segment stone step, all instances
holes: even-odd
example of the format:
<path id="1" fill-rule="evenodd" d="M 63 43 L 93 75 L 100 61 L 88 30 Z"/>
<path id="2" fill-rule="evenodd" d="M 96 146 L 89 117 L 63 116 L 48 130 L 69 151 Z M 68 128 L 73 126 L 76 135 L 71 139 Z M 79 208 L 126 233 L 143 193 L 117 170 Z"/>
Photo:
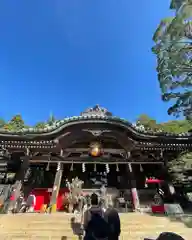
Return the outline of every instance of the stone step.
<path id="1" fill-rule="evenodd" d="M 31 237 L 31 238 L 38 237 L 42 237 L 38 239 L 47 237 L 58 238 L 64 236 L 68 237 L 66 238 L 72 237 L 70 238 L 75 237 L 72 231 L 66 231 L 66 229 L 61 230 L 63 231 L 51 231 L 53 230 L 47 231 L 38 231 L 40 232 L 34 231 L 28 231 L 25 233 L 24 231 L 12 232 L 13 233 L 8 232 L 4 232 L 3 236 L 1 233 L 0 237 L 2 240 L 1 236 L 14 237 L 19 237 L 25 239 Z M 174 229 L 169 229 L 165 228 L 167 229 L 158 229 L 151 231 L 146 231 L 145 229 L 142 231 L 134 231 L 130 230 L 128 231 L 124 231 L 122 228 L 122 235 L 123 237 L 127 237 L 127 239 L 131 239 L 134 238 L 138 239 L 146 237 L 148 237 L 152 238 L 158 236 L 163 230 L 168 231 L 173 231 L 173 230 Z M 185 236 L 191 234 L 191 231 L 189 232 L 178 230 L 180 231 L 174 231 L 175 232 L 183 236 Z M 186 240 L 190 238 L 188 238 L 186 237 Z"/>
<path id="2" fill-rule="evenodd" d="M 34 236 L 26 235 L 16 235 L 2 236 L 0 235 L 1 240 L 62 240 L 62 237 L 66 237 L 63 239 L 70 240 L 77 240 L 80 238 L 77 236 L 63 236 L 61 235 L 56 237 L 52 236 L 44 236 L 38 235 Z"/>
<path id="3" fill-rule="evenodd" d="M 60 239 L 64 236 L 68 239 L 78 239 L 78 236 L 76 236 L 72 234 L 68 234 L 64 232 L 62 232 L 57 234 L 52 235 L 54 234 L 48 235 L 50 234 L 44 235 L 39 233 L 35 234 L 21 234 L 23 233 L 14 234 L 0 235 L 1 240 L 2 239 L 5 237 L 8 237 L 5 239 L 20 239 L 24 240 L 29 239 L 40 239 L 38 240 L 47 239 Z M 155 231 L 151 233 L 134 232 L 136 233 L 130 232 L 132 233 L 127 232 L 123 232 L 121 235 L 120 239 L 126 239 L 133 240 L 131 239 L 140 240 L 140 239 L 142 240 L 146 237 L 154 239 L 158 238 L 156 237 L 162 232 L 160 231 Z M 192 238 L 189 238 L 190 235 L 188 234 L 187 236 L 185 232 L 176 232 L 185 238 L 186 240 L 190 240 Z"/>
<path id="4" fill-rule="evenodd" d="M 44 225 L 45 226 L 40 225 L 38 226 L 30 226 L 24 227 L 24 228 L 20 226 L 21 227 L 10 227 L 12 226 L 4 227 L 0 227 L 1 231 L 19 231 L 21 230 L 26 232 L 29 231 L 48 231 L 46 230 L 56 231 L 60 230 L 64 228 L 67 232 L 67 230 L 71 230 L 71 226 L 69 225 L 62 225 L 56 226 L 58 225 L 48 227 Z M 151 226 L 142 225 L 142 224 L 139 226 L 135 225 L 131 226 L 127 225 L 128 226 L 122 225 L 122 228 L 121 226 L 122 231 L 129 231 L 130 229 L 133 231 L 135 231 L 145 229 L 145 231 L 153 231 L 154 229 L 156 230 L 160 230 L 164 228 L 166 226 L 166 228 L 170 228 L 174 230 L 177 230 L 178 228 L 182 229 L 182 227 L 180 225 L 176 226 L 166 225 L 162 226 L 155 225 Z"/>
<path id="5" fill-rule="evenodd" d="M 41 240 L 46 239 L 62 239 L 62 236 L 66 236 L 68 240 L 69 239 L 78 239 L 78 237 L 74 235 L 71 226 L 71 218 L 74 215 L 68 214 L 55 213 L 57 214 L 28 214 L 6 215 L 0 215 L 0 239 L 12 239 L 14 240 L 37 239 Z M 142 240 L 146 237 L 153 238 L 155 239 L 162 231 L 173 231 L 185 237 L 185 240 L 189 240 L 192 232 L 190 228 L 186 228 L 182 223 L 170 221 L 168 218 L 162 217 L 153 217 L 146 214 L 129 213 L 125 214 L 120 214 L 122 230 L 122 233 L 120 239 L 125 240 L 125 239 L 134 240 Z"/>

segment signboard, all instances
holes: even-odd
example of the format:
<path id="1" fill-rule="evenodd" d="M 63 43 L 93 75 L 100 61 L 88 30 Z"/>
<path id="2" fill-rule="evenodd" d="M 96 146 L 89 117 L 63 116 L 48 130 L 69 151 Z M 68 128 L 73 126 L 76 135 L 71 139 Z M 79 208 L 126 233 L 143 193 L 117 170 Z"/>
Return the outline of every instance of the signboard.
<path id="1" fill-rule="evenodd" d="M 173 215 L 171 216 L 175 215 L 180 216 L 178 215 L 183 215 L 184 213 L 184 212 L 180 204 L 164 204 L 165 212 L 167 215 Z"/>

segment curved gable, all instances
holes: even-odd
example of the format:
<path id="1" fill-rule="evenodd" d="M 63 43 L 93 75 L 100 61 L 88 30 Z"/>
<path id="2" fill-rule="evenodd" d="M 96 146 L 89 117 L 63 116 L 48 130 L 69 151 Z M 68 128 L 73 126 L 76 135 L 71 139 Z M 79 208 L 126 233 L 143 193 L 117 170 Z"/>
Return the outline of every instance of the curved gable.
<path id="1" fill-rule="evenodd" d="M 48 125 L 44 128 L 41 129 L 35 128 L 22 129 L 16 132 L 14 131 L 9 131 L 5 129 L 0 129 L 0 137 L 14 137 L 32 139 L 38 137 L 38 138 L 49 137 L 51 138 L 53 135 L 61 133 L 67 128 L 71 126 L 74 126 L 78 124 L 95 123 L 102 124 L 109 124 L 115 126 L 124 128 L 126 132 L 131 132 L 135 137 L 140 138 L 151 139 L 156 138 L 185 140 L 192 139 L 192 134 L 191 132 L 179 134 L 176 134 L 161 132 L 146 131 L 144 127 L 134 125 L 129 122 L 125 119 L 120 118 L 112 115 L 107 109 L 99 107 L 97 104 L 94 108 L 89 108 L 82 112 L 80 116 L 69 117 L 59 121 L 56 121 L 53 125 L 49 126 Z"/>

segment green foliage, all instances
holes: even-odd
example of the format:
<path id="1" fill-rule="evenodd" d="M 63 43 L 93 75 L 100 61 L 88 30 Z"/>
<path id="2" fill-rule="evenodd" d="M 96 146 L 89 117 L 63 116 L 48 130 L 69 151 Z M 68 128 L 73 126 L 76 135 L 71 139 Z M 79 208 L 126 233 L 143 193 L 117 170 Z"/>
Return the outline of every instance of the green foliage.
<path id="1" fill-rule="evenodd" d="M 155 32 L 153 37 L 153 41 L 157 43 L 158 42 L 162 39 L 164 35 L 167 28 L 170 24 L 174 18 L 175 17 L 167 17 L 169 18 L 165 18 L 162 20 L 161 21 L 156 31 Z"/>
<path id="2" fill-rule="evenodd" d="M 24 120 L 22 119 L 21 115 L 17 114 L 19 115 L 15 115 L 6 125 L 6 128 L 9 130 L 19 130 L 25 128 Z"/>
<path id="3" fill-rule="evenodd" d="M 177 158 L 170 162 L 168 164 L 169 171 L 172 177 L 173 182 L 176 184 L 187 186 L 192 186 L 192 152 L 190 153 L 183 153 Z"/>
<path id="4" fill-rule="evenodd" d="M 144 126 L 146 130 L 150 130 L 157 131 L 159 128 L 158 124 L 155 122 L 157 121 L 151 118 L 147 115 L 145 114 L 141 114 L 143 115 L 140 115 L 136 122 L 137 125 L 142 125 Z"/>
<path id="5" fill-rule="evenodd" d="M 178 158 L 174 159 L 175 160 L 169 162 L 168 165 L 169 172 L 171 176 L 174 183 L 178 185 L 188 186 L 192 186 L 192 177 L 191 179 L 192 173 L 192 153 L 185 152 L 178 156 Z M 158 123 L 153 119 L 148 116 L 148 115 L 143 114 L 141 115 L 140 115 L 136 122 L 137 125 L 142 125 L 144 126 L 146 130 L 158 131 L 160 130 L 164 132 L 176 133 L 177 134 L 184 132 L 187 132 L 192 129 L 192 125 L 190 121 L 186 120 L 180 120 L 170 121 L 163 123 Z"/>
<path id="6" fill-rule="evenodd" d="M 170 5 L 170 9 L 180 9 L 178 8 L 182 6 L 181 5 L 186 1 L 184 0 L 172 0 Z"/>
<path id="7" fill-rule="evenodd" d="M 170 121 L 163 123 L 157 123 L 156 120 L 155 120 L 147 115 L 143 114 L 139 116 L 136 122 L 137 125 L 142 125 L 144 126 L 146 130 L 150 130 L 155 132 L 158 131 L 174 133 L 178 134 L 183 132 L 187 132 L 192 129 L 192 125 L 190 121 L 186 120 L 180 120 Z"/>
<path id="8" fill-rule="evenodd" d="M 31 126 L 26 125 L 23 119 L 22 120 L 22 116 L 18 114 L 19 115 L 15 115 L 11 120 L 7 122 L 2 119 L 0 119 L 0 128 L 3 128 L 9 131 L 17 131 L 26 128 L 30 128 Z M 35 124 L 34 128 L 44 128 L 47 126 L 45 125 L 50 125 L 50 126 L 54 124 L 56 120 L 55 121 L 55 117 L 51 114 L 49 118 L 46 122 L 39 122 Z"/>
<path id="9" fill-rule="evenodd" d="M 40 122 L 38 123 L 34 126 L 34 127 L 38 129 L 45 128 L 46 124 L 44 122 Z"/>
<path id="10" fill-rule="evenodd" d="M 177 3 L 183 6 L 179 10 L 174 18 L 167 18 L 162 20 L 157 29 L 153 37 L 155 45 L 152 49 L 153 53 L 156 54 L 157 60 L 157 68 L 158 78 L 161 90 L 162 96 L 162 100 L 166 102 L 169 101 L 173 102 L 173 104 L 168 110 L 168 114 L 183 115 L 190 119 L 192 118 L 192 23 L 189 21 L 192 17 L 192 4 L 191 6 L 188 0 L 188 4 L 184 5 L 175 0 L 176 1 L 172 1 L 172 6 Z"/>
<path id="11" fill-rule="evenodd" d="M 180 133 L 187 132 L 192 129 L 192 125 L 191 125 L 190 121 L 186 120 L 179 120 L 177 121 L 170 121 L 165 123 L 161 123 L 160 125 L 164 132 L 170 132 L 178 134 Z"/>

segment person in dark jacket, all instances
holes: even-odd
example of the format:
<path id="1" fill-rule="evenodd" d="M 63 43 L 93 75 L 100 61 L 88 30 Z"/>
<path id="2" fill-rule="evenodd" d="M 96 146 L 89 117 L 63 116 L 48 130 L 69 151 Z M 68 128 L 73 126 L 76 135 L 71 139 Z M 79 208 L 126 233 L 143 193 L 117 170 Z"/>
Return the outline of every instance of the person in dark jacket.
<path id="1" fill-rule="evenodd" d="M 91 196 L 91 207 L 86 211 L 85 211 L 83 219 L 83 225 L 85 233 L 85 235 L 84 239 L 87 240 L 106 239 L 108 239 L 109 233 L 109 226 L 105 219 L 104 212 L 101 206 L 99 206 L 99 202 L 97 194 L 93 193 Z"/>
<path id="2" fill-rule="evenodd" d="M 105 218 L 109 225 L 110 231 L 110 235 L 108 239 L 111 240 L 118 240 L 121 232 L 121 228 L 120 219 L 119 215 L 116 209 L 114 209 L 112 205 L 110 205 L 105 212 Z"/>

